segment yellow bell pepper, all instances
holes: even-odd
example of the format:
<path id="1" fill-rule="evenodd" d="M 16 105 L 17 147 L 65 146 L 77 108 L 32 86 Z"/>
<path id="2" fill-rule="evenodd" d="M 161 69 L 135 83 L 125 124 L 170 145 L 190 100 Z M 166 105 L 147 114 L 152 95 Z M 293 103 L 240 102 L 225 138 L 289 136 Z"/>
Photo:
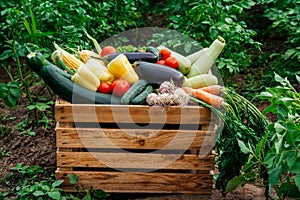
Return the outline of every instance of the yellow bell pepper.
<path id="1" fill-rule="evenodd" d="M 127 80 L 131 85 L 139 80 L 139 77 L 130 63 L 127 58 L 124 54 L 121 54 L 108 63 L 107 68 L 110 73 L 112 73 L 115 79 L 123 79 Z"/>

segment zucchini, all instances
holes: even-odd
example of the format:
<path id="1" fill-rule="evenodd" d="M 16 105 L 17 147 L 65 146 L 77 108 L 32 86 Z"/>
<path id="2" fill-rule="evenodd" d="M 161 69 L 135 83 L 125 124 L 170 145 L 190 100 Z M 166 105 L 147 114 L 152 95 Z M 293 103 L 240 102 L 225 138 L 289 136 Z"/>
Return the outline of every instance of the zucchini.
<path id="1" fill-rule="evenodd" d="M 121 104 L 129 104 L 132 100 L 134 98 L 145 89 L 147 85 L 147 81 L 143 79 L 141 79 L 139 80 L 132 85 L 125 93 L 121 98 Z"/>
<path id="2" fill-rule="evenodd" d="M 133 66 L 135 67 L 134 68 L 137 73 L 141 79 L 145 79 L 148 83 L 149 84 L 155 85 L 159 85 L 165 81 L 172 81 L 175 85 L 180 87 L 184 81 L 184 75 L 180 72 L 177 70 L 167 66 L 142 61 Z"/>
<path id="3" fill-rule="evenodd" d="M 201 48 L 200 50 L 193 53 L 185 57 L 188 59 L 188 61 L 189 59 L 192 65 L 204 54 L 204 53 L 208 48 Z"/>
<path id="4" fill-rule="evenodd" d="M 122 54 L 124 54 L 127 58 L 131 64 L 132 64 L 137 61 L 143 61 L 150 62 L 154 63 L 157 62 L 158 58 L 159 57 L 153 54 L 154 53 L 144 52 L 126 52 L 122 53 L 113 53 L 106 56 L 102 58 L 100 58 L 106 60 L 108 62 L 112 61 L 115 58 L 119 55 Z"/>
<path id="5" fill-rule="evenodd" d="M 153 87 L 150 85 L 148 85 L 140 94 L 133 98 L 133 100 L 129 103 L 136 105 L 140 105 L 144 104 L 148 95 L 153 92 Z"/>
<path id="6" fill-rule="evenodd" d="M 51 63 L 45 58 L 41 52 L 31 52 L 27 55 L 26 59 L 27 63 L 33 71 L 37 73 L 39 75 L 40 75 L 40 71 L 41 67 L 47 65 Z"/>
<path id="7" fill-rule="evenodd" d="M 151 46 L 147 46 L 146 48 L 146 52 L 152 53 L 153 54 L 158 57 L 159 57 L 159 50 L 155 47 Z"/>
<path id="8" fill-rule="evenodd" d="M 160 46 L 156 48 L 160 49 L 159 50 L 163 49 L 167 49 L 171 52 L 171 56 L 175 58 L 178 62 L 178 66 L 177 70 L 181 72 L 181 73 L 185 75 L 189 73 L 191 69 L 191 62 L 184 56 L 176 52 L 171 50 L 164 46 Z"/>
<path id="9" fill-rule="evenodd" d="M 55 93 L 61 98 L 71 103 L 86 104 L 120 104 L 120 98 L 113 95 L 100 93 L 91 91 L 77 84 L 70 80 L 70 74 L 66 73 L 65 71 L 61 69 L 57 66 L 49 62 L 45 62 L 46 65 L 39 65 L 39 73 L 45 82 L 51 89 Z M 44 59 L 42 55 L 37 54 L 38 57 L 32 56 L 28 57 L 28 63 L 30 67 L 36 69 L 36 64 L 39 63 Z"/>
<path id="10" fill-rule="evenodd" d="M 202 88 L 200 87 L 205 87 L 213 85 L 217 85 L 218 84 L 218 80 L 217 77 L 211 74 L 202 74 L 189 78 L 185 79 L 185 80 L 182 86 L 185 87 L 189 87 L 195 89 Z"/>

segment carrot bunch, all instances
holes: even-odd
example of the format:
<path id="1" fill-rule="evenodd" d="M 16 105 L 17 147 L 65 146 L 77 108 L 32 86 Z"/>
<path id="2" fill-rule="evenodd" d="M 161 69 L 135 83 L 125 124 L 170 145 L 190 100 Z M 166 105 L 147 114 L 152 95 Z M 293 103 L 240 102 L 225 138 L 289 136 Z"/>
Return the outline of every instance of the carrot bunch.
<path id="1" fill-rule="evenodd" d="M 182 88 L 185 92 L 191 96 L 195 97 L 216 108 L 221 108 L 222 105 L 224 101 L 224 98 L 222 97 L 221 96 L 223 88 L 222 86 L 218 85 L 213 85 L 209 86 L 195 89 L 188 87 L 182 87 Z"/>

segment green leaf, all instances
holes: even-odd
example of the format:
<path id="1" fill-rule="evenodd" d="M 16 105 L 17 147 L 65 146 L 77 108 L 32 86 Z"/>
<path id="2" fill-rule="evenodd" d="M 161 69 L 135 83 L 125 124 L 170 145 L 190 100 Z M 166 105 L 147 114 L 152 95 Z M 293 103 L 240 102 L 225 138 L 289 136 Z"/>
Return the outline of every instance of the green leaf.
<path id="1" fill-rule="evenodd" d="M 283 136 L 281 135 L 277 136 L 279 137 L 279 139 L 275 144 L 275 149 L 277 154 L 281 153 L 280 152 L 280 151 L 282 144 L 283 140 Z"/>
<path id="2" fill-rule="evenodd" d="M 53 199 L 58 200 L 60 200 L 60 197 L 61 195 L 59 191 L 51 191 L 53 192 L 48 192 L 48 196 Z"/>
<path id="3" fill-rule="evenodd" d="M 296 79 L 300 85 L 300 75 L 299 77 L 296 73 Z"/>
<path id="4" fill-rule="evenodd" d="M 94 190 L 93 193 L 95 197 L 99 198 L 108 197 L 109 195 L 109 194 L 102 190 L 101 190 L 97 189 L 99 190 Z"/>
<path id="5" fill-rule="evenodd" d="M 53 182 L 52 185 L 53 188 L 60 186 L 64 181 L 65 180 L 57 180 Z"/>
<path id="6" fill-rule="evenodd" d="M 44 192 L 39 190 L 37 191 L 36 191 L 32 194 L 36 197 L 45 195 L 44 194 Z"/>
<path id="7" fill-rule="evenodd" d="M 284 82 L 284 79 L 276 73 L 273 73 L 276 75 L 274 77 L 276 81 L 281 83 Z"/>
<path id="8" fill-rule="evenodd" d="M 286 127 L 285 127 L 278 122 L 277 121 L 274 125 L 274 127 L 277 133 L 282 133 L 280 132 L 286 131 Z"/>
<path id="9" fill-rule="evenodd" d="M 15 99 L 12 95 L 8 94 L 7 99 L 6 97 L 5 101 L 6 99 L 5 104 L 11 107 L 14 107 L 12 106 L 16 105 L 17 99 Z"/>
<path id="10" fill-rule="evenodd" d="M 228 183 L 226 187 L 226 192 L 230 192 L 234 191 L 237 187 L 242 185 L 246 183 L 247 182 L 243 175 L 241 175 L 236 177 L 235 177 L 231 179 Z"/>
<path id="11" fill-rule="evenodd" d="M 77 175 L 73 174 L 68 174 L 68 178 L 70 183 L 73 184 L 77 184 L 78 183 L 78 179 Z"/>
<path id="12" fill-rule="evenodd" d="M 296 186 L 297 186 L 299 191 L 300 191 L 300 173 L 298 173 L 294 178 Z"/>
<path id="13" fill-rule="evenodd" d="M 269 99 L 273 97 L 273 94 L 269 92 L 261 92 L 259 95 L 260 98 L 265 99 Z"/>
<path id="14" fill-rule="evenodd" d="M 14 96 L 15 98 L 19 98 L 21 94 L 19 89 L 17 88 L 10 88 L 9 90 L 10 94 Z"/>
<path id="15" fill-rule="evenodd" d="M 239 140 L 238 139 L 238 144 L 242 152 L 246 154 L 250 153 L 252 151 L 243 143 L 245 142 L 243 142 Z"/>
<path id="16" fill-rule="evenodd" d="M 285 153 L 285 161 L 286 161 L 289 168 L 289 169 L 293 169 L 292 168 L 296 162 L 297 158 L 297 152 L 295 151 L 289 151 Z"/>
<path id="17" fill-rule="evenodd" d="M 275 168 L 268 172 L 269 174 L 268 179 L 270 184 L 273 186 L 277 184 L 280 178 L 280 176 L 282 172 L 282 167 L 280 164 L 279 166 Z"/>
<path id="18" fill-rule="evenodd" d="M 298 173 L 296 174 L 300 173 L 300 158 L 298 157 L 292 168 L 291 170 L 290 168 L 290 172 L 293 173 Z"/>

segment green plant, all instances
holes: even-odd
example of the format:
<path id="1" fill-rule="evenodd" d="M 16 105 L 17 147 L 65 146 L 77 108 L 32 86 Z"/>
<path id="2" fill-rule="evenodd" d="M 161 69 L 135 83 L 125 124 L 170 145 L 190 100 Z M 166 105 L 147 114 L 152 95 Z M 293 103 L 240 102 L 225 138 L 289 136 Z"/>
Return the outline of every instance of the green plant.
<path id="1" fill-rule="evenodd" d="M 0 98 L 3 98 L 4 100 L 4 102 L 7 106 L 12 107 L 16 105 L 17 101 L 17 100 L 21 95 L 21 94 L 18 82 L 11 82 L 7 83 L 0 83 Z"/>
<path id="2" fill-rule="evenodd" d="M 25 134 L 27 135 L 34 136 L 37 134 L 33 131 L 31 131 L 33 128 L 33 126 L 29 126 L 30 122 L 30 118 L 28 117 L 26 117 L 26 118 L 18 123 L 15 128 L 16 130 L 20 131 L 21 136 L 22 135 L 26 135 Z"/>
<path id="3" fill-rule="evenodd" d="M 287 78 L 283 78 L 275 73 L 275 79 L 280 85 L 280 86 L 268 88 L 259 95 L 261 99 L 269 101 L 270 105 L 264 110 L 264 114 L 271 113 L 276 114 L 277 118 L 275 122 L 269 124 L 268 130 L 260 142 L 256 145 L 239 141 L 239 145 L 242 152 L 249 155 L 248 160 L 243 169 L 245 173 L 231 180 L 227 188 L 228 191 L 231 191 L 239 185 L 243 184 L 249 181 L 249 179 L 259 181 L 268 188 L 274 188 L 279 199 L 288 197 L 295 198 L 300 196 L 300 123 L 300 95 L 290 83 Z M 272 193 L 267 190 L 265 194 L 272 196 Z M 295 76 L 299 84 L 300 82 L 300 76 Z"/>
<path id="4" fill-rule="evenodd" d="M 249 28 L 246 22 L 246 17 L 245 10 L 250 9 L 256 4 L 253 0 L 237 1 L 232 0 L 222 1 L 218 0 L 208 1 L 207 0 L 197 1 L 187 0 L 183 1 L 177 0 L 175 1 L 169 1 L 165 8 L 165 10 L 169 15 L 170 22 L 168 26 L 169 28 L 173 28 L 191 37 L 199 42 L 204 47 L 208 47 L 212 41 L 220 35 L 226 40 L 226 46 L 222 55 L 216 62 L 223 73 L 223 77 L 228 77 L 230 74 L 237 73 L 250 66 L 251 62 L 251 54 L 250 49 L 260 50 L 260 43 L 254 40 L 253 38 L 257 33 L 253 30 Z"/>
<path id="5" fill-rule="evenodd" d="M 45 102 L 40 102 L 41 100 L 41 98 L 38 102 L 34 102 L 26 107 L 28 110 L 33 112 L 34 117 L 36 124 L 34 125 L 38 126 L 45 125 L 43 126 L 47 129 L 51 121 L 51 120 L 48 119 L 47 115 L 50 115 L 51 109 L 52 107 L 50 106 L 54 105 L 54 102 L 51 100 L 48 101 L 44 103 Z"/>
<path id="6" fill-rule="evenodd" d="M 78 177 L 74 174 L 68 174 L 68 178 L 70 183 L 74 185 L 75 192 L 76 191 L 77 191 L 79 195 L 84 196 L 81 198 L 85 200 L 94 199 L 108 197 L 109 195 L 105 192 L 102 190 L 94 190 L 92 186 L 88 187 L 78 184 Z"/>
<path id="7" fill-rule="evenodd" d="M 11 153 L 11 152 L 8 151 L 4 148 L 6 147 L 4 147 L 0 149 L 0 157 L 9 157 Z"/>

